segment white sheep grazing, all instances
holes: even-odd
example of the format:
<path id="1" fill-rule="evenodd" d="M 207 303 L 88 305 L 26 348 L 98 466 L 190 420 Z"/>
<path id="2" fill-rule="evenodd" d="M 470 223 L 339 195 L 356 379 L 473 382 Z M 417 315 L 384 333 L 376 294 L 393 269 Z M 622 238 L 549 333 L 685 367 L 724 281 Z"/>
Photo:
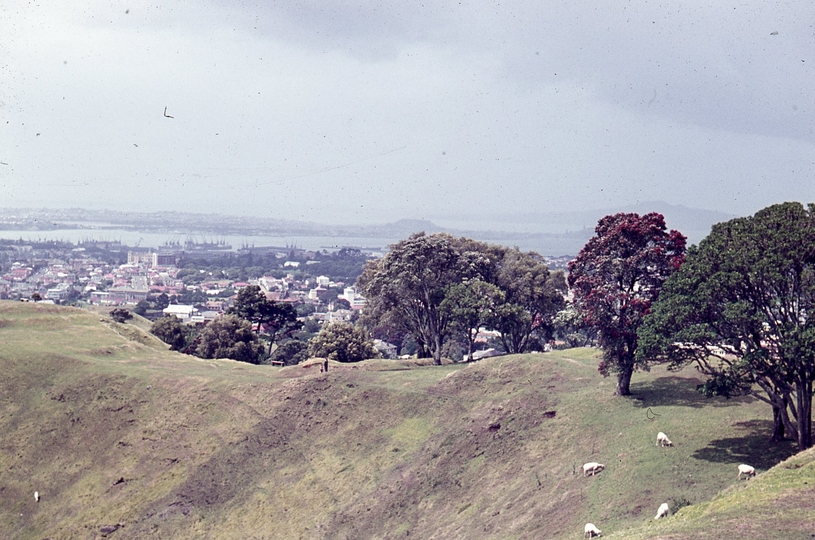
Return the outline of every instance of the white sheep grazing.
<path id="1" fill-rule="evenodd" d="M 659 432 L 657 436 L 657 440 L 656 445 L 659 446 L 667 446 L 672 447 L 673 445 L 672 441 L 668 438 L 666 434 L 662 432 Z"/>
<path id="2" fill-rule="evenodd" d="M 40 496 L 38 491 L 35 491 L 34 494 L 34 498 L 36 502 L 39 502 L 40 500 Z"/>
<path id="3" fill-rule="evenodd" d="M 588 538 L 599 537 L 601 536 L 601 532 L 595 525 L 591 523 L 587 523 L 584 528 L 584 538 Z"/>
<path id="4" fill-rule="evenodd" d="M 664 504 L 661 504 L 658 510 L 657 514 L 654 519 L 659 519 L 668 516 L 670 511 L 669 505 L 666 503 L 662 503 Z"/>
<path id="5" fill-rule="evenodd" d="M 738 475 L 738 479 L 740 480 L 743 473 L 748 480 L 750 476 L 755 476 L 756 472 L 754 467 L 744 464 L 740 464 L 738 467 L 739 474 Z"/>
<path id="6" fill-rule="evenodd" d="M 583 465 L 584 476 L 588 476 L 590 472 L 592 476 L 601 471 L 605 468 L 604 464 L 594 462 L 590 462 Z"/>

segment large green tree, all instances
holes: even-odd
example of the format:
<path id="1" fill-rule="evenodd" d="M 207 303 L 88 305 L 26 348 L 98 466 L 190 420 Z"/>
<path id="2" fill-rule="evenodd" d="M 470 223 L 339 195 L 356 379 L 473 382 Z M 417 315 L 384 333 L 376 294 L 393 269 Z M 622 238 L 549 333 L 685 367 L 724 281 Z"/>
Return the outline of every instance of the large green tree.
<path id="1" fill-rule="evenodd" d="M 494 316 L 496 308 L 504 302 L 505 294 L 496 286 L 479 279 L 473 279 L 457 283 L 449 288 L 440 306 L 442 310 L 448 312 L 452 322 L 452 328 L 460 333 L 465 339 L 468 347 L 467 351 L 468 361 L 472 361 L 475 342 L 479 329 Z"/>
<path id="2" fill-rule="evenodd" d="M 508 353 L 522 353 L 526 351 L 534 335 L 539 334 L 541 338 L 548 339 L 552 332 L 554 316 L 565 306 L 566 282 L 562 271 L 550 272 L 542 256 L 534 252 L 522 252 L 516 248 L 505 250 L 497 263 L 496 284 L 503 293 L 504 301 L 498 304 L 492 312 L 491 326 L 499 331 L 502 344 Z"/>
<path id="3" fill-rule="evenodd" d="M 302 324 L 297 318 L 296 308 L 288 303 L 269 300 L 258 285 L 250 285 L 240 290 L 233 305 L 227 312 L 250 322 L 257 330 L 259 335 L 263 329 L 268 334 L 270 341 L 270 351 L 275 342 L 284 337 L 289 337 L 295 332 L 302 328 Z"/>
<path id="4" fill-rule="evenodd" d="M 186 344 L 186 334 L 179 319 L 172 315 L 165 315 L 154 322 L 151 326 L 150 332 L 169 345 L 171 350 L 178 351 L 182 350 Z"/>
<path id="5" fill-rule="evenodd" d="M 763 209 L 750 218 L 739 218 L 714 226 L 709 236 L 688 251 L 686 263 L 665 284 L 659 299 L 640 330 L 641 357 L 668 360 L 675 369 L 692 362 L 712 378 L 700 389 L 707 394 L 731 395 L 749 393 L 771 405 L 775 420 L 774 439 L 793 436 L 802 450 L 812 445 L 811 419 L 813 381 L 815 377 L 815 318 L 809 318 L 815 308 L 815 205 L 805 207 L 799 203 L 784 203 Z"/>
<path id="6" fill-rule="evenodd" d="M 428 235 L 420 232 L 394 245 L 384 258 L 369 262 L 358 281 L 358 286 L 368 301 L 365 320 L 377 319 L 388 320 L 391 327 L 407 330 L 418 344 L 420 352 L 426 348 L 436 364 L 440 364 L 444 341 L 453 331 L 466 334 L 472 352 L 474 334 L 482 324 L 500 331 L 503 345 L 509 353 L 525 352 L 535 334 L 550 334 L 553 317 L 564 304 L 565 280 L 561 272 L 550 272 L 541 256 L 533 252 L 522 252 L 518 249 L 488 244 L 465 238 L 456 238 L 444 233 Z"/>
<path id="7" fill-rule="evenodd" d="M 155 300 L 155 306 L 157 310 L 162 310 L 168 307 L 170 303 L 168 295 L 163 292 L 157 296 Z"/>
<path id="8" fill-rule="evenodd" d="M 357 282 L 358 288 L 371 304 L 371 308 L 381 313 L 392 312 L 420 343 L 428 349 L 437 365 L 441 364 L 442 347 L 449 329 L 451 312 L 440 307 L 450 287 L 467 279 L 480 277 L 490 265 L 490 260 L 482 250 L 472 249 L 478 244 L 468 239 L 456 238 L 446 233 L 430 234 L 418 233 L 391 246 L 389 253 L 383 258 L 369 262 Z"/>
<path id="9" fill-rule="evenodd" d="M 682 265 L 685 251 L 685 237 L 675 230 L 668 232 L 663 215 L 651 212 L 642 216 L 634 213 L 619 213 L 602 218 L 595 229 L 595 234 L 569 265 L 568 282 L 574 296 L 574 306 L 587 324 L 597 329 L 599 344 L 603 351 L 603 359 L 598 370 L 605 376 L 615 372 L 617 376 L 616 395 L 629 395 L 631 377 L 635 369 L 648 367 L 645 358 L 636 356 L 638 344 L 637 331 L 652 303 L 656 300 L 665 280 Z"/>

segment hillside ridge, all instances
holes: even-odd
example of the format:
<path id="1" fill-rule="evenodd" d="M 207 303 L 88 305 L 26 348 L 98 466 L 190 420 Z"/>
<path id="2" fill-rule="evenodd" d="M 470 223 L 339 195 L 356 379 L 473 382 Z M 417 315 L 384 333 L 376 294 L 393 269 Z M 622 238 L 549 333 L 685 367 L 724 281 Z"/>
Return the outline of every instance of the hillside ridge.
<path id="1" fill-rule="evenodd" d="M 609 535 L 648 523 L 661 503 L 676 497 L 695 504 L 665 521 L 666 526 L 735 484 L 735 467 L 741 461 L 753 463 L 761 472 L 795 452 L 792 444 L 769 444 L 770 410 L 750 398 L 708 400 L 696 393 L 694 372 L 671 373 L 659 368 L 634 376 L 632 399 L 613 397 L 613 382 L 596 374 L 597 351 L 584 349 L 492 358 L 471 364 L 426 365 L 382 360 L 332 366 L 324 375 L 313 368 L 257 366 L 226 360 L 203 361 L 144 344 L 136 327 L 121 329 L 82 309 L 0 301 L 0 429 L 5 434 L 0 445 L 0 536 L 7 538 L 207 538 L 576 538 L 589 520 Z M 606 463 L 606 471 L 585 479 L 579 467 L 588 460 Z M 659 449 L 654 443 L 657 431 L 666 431 L 676 447 Z"/>

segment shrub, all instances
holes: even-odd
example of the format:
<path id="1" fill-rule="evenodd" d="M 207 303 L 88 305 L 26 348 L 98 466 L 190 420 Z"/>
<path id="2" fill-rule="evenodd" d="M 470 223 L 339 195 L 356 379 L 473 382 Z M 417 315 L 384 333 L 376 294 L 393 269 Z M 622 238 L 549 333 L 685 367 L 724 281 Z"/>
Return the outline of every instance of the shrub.
<path id="1" fill-rule="evenodd" d="M 110 316 L 113 321 L 120 323 L 125 323 L 127 320 L 132 319 L 133 315 L 127 310 L 122 308 L 115 308 L 110 312 Z"/>
<path id="2" fill-rule="evenodd" d="M 207 359 L 226 358 L 255 364 L 259 363 L 260 357 L 264 350 L 264 345 L 260 343 L 249 322 L 232 315 L 226 315 L 207 324 L 199 335 L 200 341 L 195 351 L 196 356 Z"/>
<path id="3" fill-rule="evenodd" d="M 270 361 L 277 361 L 282 362 L 286 365 L 294 365 L 300 363 L 309 358 L 308 351 L 308 345 L 302 341 L 296 340 L 289 340 L 277 347 L 272 353 L 269 358 Z"/>

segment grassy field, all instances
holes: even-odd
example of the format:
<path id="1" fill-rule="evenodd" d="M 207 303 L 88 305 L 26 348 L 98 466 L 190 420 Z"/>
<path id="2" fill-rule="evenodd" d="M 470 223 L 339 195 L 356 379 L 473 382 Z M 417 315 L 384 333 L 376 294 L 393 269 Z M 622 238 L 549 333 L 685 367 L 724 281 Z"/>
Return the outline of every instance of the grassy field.
<path id="1" fill-rule="evenodd" d="M 0 538 L 282 538 L 581 539 L 584 523 L 593 521 L 608 538 L 810 538 L 814 463 L 810 451 L 796 456 L 792 443 L 770 444 L 770 408 L 754 399 L 705 399 L 694 390 L 701 381 L 692 370 L 672 374 L 661 368 L 634 375 L 631 398 L 613 397 L 614 381 L 598 376 L 596 350 L 586 349 L 494 358 L 467 365 L 426 366 L 421 363 L 375 360 L 349 365 L 333 364 L 325 375 L 316 368 L 255 366 L 225 360 L 205 361 L 175 353 L 146 333 L 144 321 L 117 325 L 102 313 L 26 303 L 0 303 Z M 754 465 L 760 473 L 754 480 L 737 482 L 738 463 Z M 606 464 L 606 471 L 585 479 L 580 466 L 589 460 Z M 682 510 L 664 520 L 652 520 L 662 502 Z M 657 431 L 666 432 L 676 446 L 662 449 L 655 444 Z"/>

